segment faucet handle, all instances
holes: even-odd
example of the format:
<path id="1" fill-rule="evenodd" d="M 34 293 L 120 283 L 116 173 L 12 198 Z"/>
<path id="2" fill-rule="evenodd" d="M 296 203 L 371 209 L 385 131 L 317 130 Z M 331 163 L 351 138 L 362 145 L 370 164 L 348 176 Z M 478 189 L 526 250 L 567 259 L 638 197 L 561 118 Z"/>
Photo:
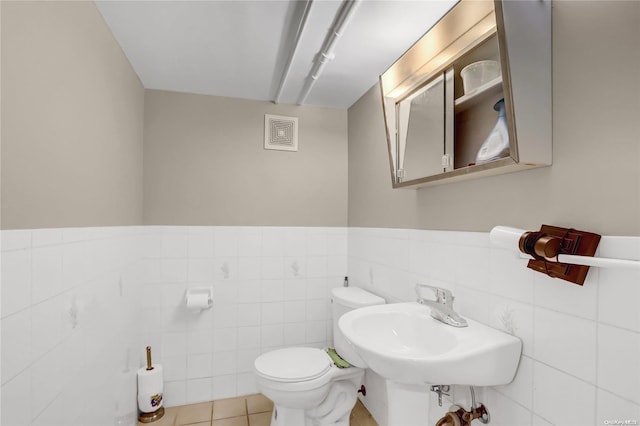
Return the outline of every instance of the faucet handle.
<path id="1" fill-rule="evenodd" d="M 450 306 L 452 306 L 454 297 L 451 291 L 445 288 L 430 285 L 418 282 L 415 286 L 416 293 L 419 299 L 423 299 L 420 290 L 424 288 L 430 289 L 435 294 L 436 298 L 435 302 Z"/>
<path id="2" fill-rule="evenodd" d="M 458 327 L 464 327 L 468 326 L 467 321 L 456 313 L 453 309 L 454 296 L 450 290 L 443 288 L 420 283 L 416 283 L 415 289 L 417 294 L 417 302 L 421 304 L 429 306 L 431 309 L 431 316 L 436 319 L 446 324 Z M 420 292 L 421 288 L 427 288 L 433 291 L 436 296 L 435 300 L 423 298 Z"/>

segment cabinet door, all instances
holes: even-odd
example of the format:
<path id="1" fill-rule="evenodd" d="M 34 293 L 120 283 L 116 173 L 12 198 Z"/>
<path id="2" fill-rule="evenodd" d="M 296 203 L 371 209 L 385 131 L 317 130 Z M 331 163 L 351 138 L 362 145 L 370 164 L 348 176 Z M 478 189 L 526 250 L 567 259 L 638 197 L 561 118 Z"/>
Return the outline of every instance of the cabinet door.
<path id="1" fill-rule="evenodd" d="M 551 165 L 552 153 L 551 100 L 551 1 L 460 0 L 451 10 L 388 69 L 379 77 L 393 188 L 413 188 L 465 180 Z M 500 136 L 501 141 L 507 140 L 510 146 L 490 161 L 477 157 L 486 140 L 493 141 L 493 129 L 507 127 L 508 137 Z M 483 67 L 473 67 L 466 71 L 468 91 L 459 73 L 470 65 L 479 65 L 483 60 L 500 63 L 501 76 L 481 72 Z M 505 106 L 497 111 L 498 105 Z"/>
<path id="2" fill-rule="evenodd" d="M 397 182 L 401 182 L 442 173 L 444 169 L 442 158 L 445 153 L 446 119 L 446 83 L 445 74 L 442 73 L 420 89 L 396 104 L 397 130 Z"/>

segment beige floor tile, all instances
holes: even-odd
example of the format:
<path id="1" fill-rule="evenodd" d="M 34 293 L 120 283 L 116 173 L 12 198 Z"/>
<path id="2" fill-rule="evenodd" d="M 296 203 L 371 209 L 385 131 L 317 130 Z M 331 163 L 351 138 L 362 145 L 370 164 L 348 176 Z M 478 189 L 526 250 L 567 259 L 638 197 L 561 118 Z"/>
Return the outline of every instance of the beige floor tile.
<path id="1" fill-rule="evenodd" d="M 213 406 L 213 420 L 219 419 L 242 416 L 246 416 L 247 412 L 246 409 L 246 403 L 244 397 L 234 398 L 214 401 Z"/>
<path id="2" fill-rule="evenodd" d="M 273 408 L 273 402 L 262 394 L 254 394 L 246 397 L 247 406 L 247 410 L 248 414 L 251 414 L 267 412 L 271 412 Z"/>
<path id="3" fill-rule="evenodd" d="M 359 399 L 351 413 L 350 420 L 350 426 L 378 426 L 374 419 Z"/>
<path id="4" fill-rule="evenodd" d="M 188 425 L 201 422 L 211 421 L 212 417 L 212 410 L 213 402 L 206 402 L 202 403 L 181 406 L 178 411 L 175 424 L 177 426 Z"/>
<path id="5" fill-rule="evenodd" d="M 359 421 L 358 426 L 378 426 L 377 422 L 371 417 L 367 418 L 360 418 Z"/>
<path id="6" fill-rule="evenodd" d="M 262 412 L 264 413 L 251 414 L 247 417 L 249 417 L 249 426 L 270 426 L 271 418 L 271 412 Z"/>
<path id="7" fill-rule="evenodd" d="M 368 420 L 364 420 L 360 418 L 356 418 L 354 419 L 350 419 L 350 421 L 349 425 L 352 426 L 376 426 L 378 425 L 371 424 L 366 421 Z"/>
<path id="8" fill-rule="evenodd" d="M 214 419 L 211 426 L 248 426 L 247 416 L 241 416 L 239 417 L 235 417 L 220 419 Z"/>
<path id="9" fill-rule="evenodd" d="M 160 419 L 152 423 L 144 423 L 138 422 L 138 426 L 146 426 L 150 425 L 157 426 L 174 426 L 176 415 L 179 407 L 165 407 L 165 412 L 164 416 Z"/>
<path id="10" fill-rule="evenodd" d="M 165 415 L 162 417 L 169 417 L 174 419 L 174 421 L 181 406 L 175 406 L 173 407 L 165 407 Z"/>
<path id="11" fill-rule="evenodd" d="M 358 415 L 367 414 L 368 414 L 368 412 L 364 406 L 360 403 L 357 403 L 353 409 L 352 410 L 352 414 Z"/>
<path id="12" fill-rule="evenodd" d="M 273 407 L 273 403 L 261 394 L 247 396 L 197 404 L 165 408 L 165 417 L 150 425 L 154 426 L 269 426 Z M 350 426 L 379 426 L 363 404 L 358 400 L 350 416 Z M 140 422 L 138 426 L 146 426 Z"/>

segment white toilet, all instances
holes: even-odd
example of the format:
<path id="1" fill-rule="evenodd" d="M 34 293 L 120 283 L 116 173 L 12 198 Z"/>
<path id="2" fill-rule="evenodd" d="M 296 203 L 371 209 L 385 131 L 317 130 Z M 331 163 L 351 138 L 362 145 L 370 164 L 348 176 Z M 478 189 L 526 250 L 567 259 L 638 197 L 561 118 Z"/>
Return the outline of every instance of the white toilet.
<path id="1" fill-rule="evenodd" d="M 338 328 L 338 320 L 345 312 L 362 307 L 383 304 L 385 300 L 358 287 L 340 287 L 332 289 L 331 298 L 332 302 L 334 346 L 338 354 L 353 366 L 346 368 L 338 368 L 323 349 L 295 347 L 276 350 L 265 353 L 258 357 L 254 362 L 258 389 L 275 404 L 270 426 L 349 426 L 349 416 L 356 402 L 357 394 L 363 379 L 365 363 L 353 350 Z"/>

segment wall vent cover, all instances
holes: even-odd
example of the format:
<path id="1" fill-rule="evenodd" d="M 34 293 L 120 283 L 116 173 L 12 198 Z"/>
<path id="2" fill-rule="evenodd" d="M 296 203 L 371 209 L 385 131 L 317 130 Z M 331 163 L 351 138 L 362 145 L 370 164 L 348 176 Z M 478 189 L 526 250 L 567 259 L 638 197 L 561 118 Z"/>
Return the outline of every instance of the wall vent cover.
<path id="1" fill-rule="evenodd" d="M 267 149 L 275 150 L 298 151 L 298 117 L 291 117 L 265 114 L 265 137 L 264 148 Z"/>

